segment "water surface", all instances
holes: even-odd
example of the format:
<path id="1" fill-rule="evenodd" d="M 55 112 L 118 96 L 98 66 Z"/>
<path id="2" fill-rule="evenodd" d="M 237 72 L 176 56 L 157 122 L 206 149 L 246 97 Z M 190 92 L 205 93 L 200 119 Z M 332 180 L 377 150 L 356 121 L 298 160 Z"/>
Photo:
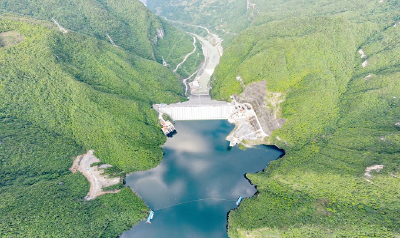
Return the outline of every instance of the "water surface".
<path id="1" fill-rule="evenodd" d="M 127 176 L 127 185 L 132 187 L 155 213 L 151 224 L 141 222 L 129 231 L 123 233 L 122 238 L 141 237 L 166 237 L 170 238 L 189 237 L 228 237 L 226 229 L 228 211 L 237 207 L 235 203 L 239 196 L 246 197 L 252 197 L 257 190 L 244 177 L 244 173 L 253 173 L 263 170 L 271 160 L 275 160 L 283 153 L 274 147 L 260 146 L 243 151 L 237 148 L 228 148 L 229 142 L 224 139 L 234 127 L 225 120 L 217 120 L 215 121 L 178 121 L 175 126 L 178 132 L 173 138 L 169 138 L 163 149 L 165 154 L 161 163 L 158 167 L 147 171 L 133 173 Z"/>

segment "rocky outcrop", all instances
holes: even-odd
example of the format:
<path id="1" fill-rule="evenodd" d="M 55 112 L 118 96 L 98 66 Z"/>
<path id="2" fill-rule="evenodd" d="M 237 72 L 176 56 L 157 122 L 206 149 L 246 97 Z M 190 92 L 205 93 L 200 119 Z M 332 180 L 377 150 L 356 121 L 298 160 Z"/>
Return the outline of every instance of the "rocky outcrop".
<path id="1" fill-rule="evenodd" d="M 152 41 L 155 45 L 156 43 L 157 45 L 158 39 L 163 39 L 165 35 L 164 29 L 162 28 L 158 29 L 156 29 L 156 34 L 153 38 Z"/>
<path id="2" fill-rule="evenodd" d="M 165 34 L 164 31 L 164 29 L 162 28 L 158 29 L 156 29 L 156 33 L 157 37 L 163 39 Z"/>

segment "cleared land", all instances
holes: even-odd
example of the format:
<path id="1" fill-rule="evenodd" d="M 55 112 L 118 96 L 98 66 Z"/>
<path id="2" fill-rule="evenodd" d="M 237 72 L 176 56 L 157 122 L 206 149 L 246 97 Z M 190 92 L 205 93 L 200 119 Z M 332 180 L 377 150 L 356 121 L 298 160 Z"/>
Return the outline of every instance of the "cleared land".
<path id="1" fill-rule="evenodd" d="M 103 191 L 102 188 L 111 186 L 120 183 L 120 178 L 118 177 L 114 178 L 110 178 L 106 175 L 101 174 L 103 173 L 102 168 L 110 167 L 109 165 L 103 166 L 105 165 L 97 166 L 90 167 L 91 164 L 100 162 L 100 160 L 93 155 L 94 150 L 90 150 L 87 154 L 81 155 L 78 156 L 73 163 L 72 167 L 70 169 L 71 172 L 74 173 L 78 171 L 82 173 L 86 177 L 90 183 L 90 188 L 89 192 L 85 198 L 86 200 L 90 200 L 107 193 L 116 193 L 121 190 L 117 190 Z"/>
<path id="2" fill-rule="evenodd" d="M 21 42 L 25 39 L 25 37 L 17 32 L 18 31 L 9 31 L 5 32 L 1 32 L 0 35 L 0 46 L 3 47 L 7 47 L 16 45 Z"/>

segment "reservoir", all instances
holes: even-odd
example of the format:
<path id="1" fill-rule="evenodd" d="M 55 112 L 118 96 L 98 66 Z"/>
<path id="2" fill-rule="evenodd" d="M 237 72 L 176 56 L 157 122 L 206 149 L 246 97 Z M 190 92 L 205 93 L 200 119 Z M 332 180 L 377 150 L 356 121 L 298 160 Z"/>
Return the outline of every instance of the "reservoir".
<path id="1" fill-rule="evenodd" d="M 134 189 L 154 212 L 154 217 L 150 224 L 143 221 L 122 234 L 121 238 L 144 237 L 170 238 L 191 237 L 228 237 L 226 228 L 228 211 L 237 207 L 236 202 L 239 197 L 248 198 L 255 194 L 256 190 L 244 176 L 247 173 L 255 173 L 264 169 L 271 161 L 280 157 L 284 153 L 272 146 L 258 146 L 243 151 L 236 147 L 232 148 L 227 147 L 229 143 L 225 138 L 235 127 L 226 120 L 208 120 L 204 121 L 177 121 L 175 125 L 178 133 L 168 139 L 163 147 L 164 155 L 163 159 L 159 166 L 147 171 L 131 173 L 126 179 L 126 184 Z"/>

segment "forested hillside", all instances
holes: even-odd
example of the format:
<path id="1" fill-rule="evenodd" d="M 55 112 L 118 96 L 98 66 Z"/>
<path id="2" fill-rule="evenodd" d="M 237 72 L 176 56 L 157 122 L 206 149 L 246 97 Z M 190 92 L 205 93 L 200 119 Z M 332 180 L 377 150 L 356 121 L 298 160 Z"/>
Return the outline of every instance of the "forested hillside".
<path id="1" fill-rule="evenodd" d="M 246 175 L 260 192 L 254 198 L 244 200 L 239 208 L 229 214 L 229 236 L 234 237 L 257 236 L 262 237 L 375 237 L 392 237 L 400 235 L 400 196 L 399 192 L 400 184 L 400 106 L 400 30 L 399 17 L 400 5 L 399 1 L 336 1 L 330 5 L 328 1 L 267 1 L 257 1 L 266 9 L 256 17 L 251 26 L 237 36 L 225 50 L 220 64 L 215 71 L 212 92 L 214 98 L 226 100 L 233 94 L 239 94 L 244 90 L 235 77 L 240 76 L 246 85 L 263 80 L 267 81 L 268 92 L 282 92 L 286 96 L 281 115 L 287 120 L 283 127 L 272 134 L 266 143 L 276 144 L 286 150 L 286 156 L 272 163 L 264 172 Z M 367 167 L 383 164 L 383 168 L 366 174 Z"/>
<path id="2" fill-rule="evenodd" d="M 59 1 L 39 0 L 30 1 L 25 0 L 0 0 L 0 12 L 10 12 L 50 21 L 53 17 L 62 26 L 68 30 L 71 30 L 95 37 L 100 40 L 109 41 L 107 34 L 112 38 L 116 45 L 147 59 L 154 60 L 163 64 L 163 57 L 171 69 L 175 69 L 176 65 L 180 63 L 184 58 L 184 56 L 193 50 L 192 37 L 175 28 L 170 24 L 151 13 L 142 3 L 137 0 L 68 0 Z M 201 56 L 194 54 L 182 66 L 179 73 L 185 76 L 189 75 L 196 70 L 200 62 Z"/>
<path id="3" fill-rule="evenodd" d="M 396 0 L 314 0 L 185 1 L 177 0 L 162 1 L 148 0 L 147 4 L 154 11 L 170 19 L 208 26 L 225 39 L 226 47 L 220 64 L 215 71 L 211 94 L 215 99 L 229 100 L 230 95 L 244 92 L 236 77 L 240 76 L 246 85 L 266 79 L 268 92 L 279 92 L 286 97 L 279 114 L 287 121 L 282 128 L 276 131 L 264 142 L 284 148 L 287 155 L 270 164 L 264 172 L 246 175 L 260 192 L 253 197 L 243 200 L 239 208 L 229 213 L 228 232 L 233 237 L 400 237 L 400 59 L 400 2 Z M 175 29 L 165 21 L 153 16 L 139 1 L 87 0 L 46 1 L 0 0 L 0 11 L 29 15 L 42 21 L 19 15 L 1 17 L 0 25 L 0 237 L 114 237 L 146 216 L 147 206 L 127 188 L 116 194 L 108 194 L 91 201 L 83 200 L 90 186 L 82 174 L 71 174 L 68 169 L 76 156 L 90 149 L 104 162 L 109 163 L 127 172 L 148 169 L 158 164 L 162 156 L 160 146 L 165 140 L 157 124 L 157 115 L 151 108 L 152 102 L 167 103 L 185 100 L 178 78 L 171 71 L 193 48 L 191 37 Z M 197 67 L 199 59 L 190 57 L 187 64 L 178 73 L 186 76 Z M 64 34 L 49 20 L 53 17 L 70 32 Z M 108 33 L 119 47 L 113 47 L 108 41 Z M 169 69 L 161 65 L 163 57 L 169 65 Z"/>
<path id="4" fill-rule="evenodd" d="M 102 162 L 109 163 L 126 172 L 149 169 L 157 165 L 162 157 L 161 144 L 165 143 L 165 137 L 160 130 L 157 113 L 151 108 L 152 103 L 169 103 L 184 100 L 182 87 L 177 76 L 167 68 L 154 61 L 142 58 L 128 51 L 92 37 L 71 31 L 63 35 L 53 23 L 19 16 L 2 16 L 0 22 L 0 237 L 115 237 L 145 217 L 148 207 L 128 187 L 116 194 L 108 194 L 91 201 L 83 200 L 89 189 L 88 180 L 79 173 L 73 174 L 68 170 L 73 159 L 91 149 L 95 150 L 95 154 Z"/>
<path id="5" fill-rule="evenodd" d="M 196 0 L 189 0 L 185 1 L 179 0 L 145 0 L 148 7 L 156 14 L 167 18 L 173 20 L 191 24 L 201 25 L 209 28 L 224 39 L 223 45 L 227 47 L 235 37 L 244 30 L 251 26 L 260 25 L 269 22 L 287 19 L 295 19 L 298 17 L 306 17 L 336 15 L 343 15 L 350 18 L 356 18 L 363 21 L 366 17 L 363 11 L 367 9 L 371 4 L 380 6 L 384 5 L 379 1 L 374 1 L 356 0 L 352 1 L 346 0 L 339 0 L 335 1 L 329 0 L 319 0 L 315 1 L 305 0 L 290 1 L 272 0 L 242 0 L 238 1 L 232 0 L 220 0 L 216 1 Z M 375 21 L 384 20 L 376 18 Z M 179 23 L 177 26 L 182 27 Z"/>
<path id="6" fill-rule="evenodd" d="M 281 1 L 277 0 L 217 1 L 193 0 L 189 1 L 173 0 L 166 1 L 148 0 L 147 5 L 155 12 L 170 19 L 206 26 L 224 38 L 224 54 L 213 76 L 212 95 L 215 99 L 229 100 L 230 95 L 243 93 L 243 87 L 236 79 L 239 75 L 246 85 L 263 80 L 267 81 L 268 92 L 279 92 L 286 97 L 282 107 L 282 117 L 287 120 L 283 127 L 275 132 L 265 142 L 275 144 L 286 150 L 286 156 L 272 163 L 264 172 L 247 176 L 257 187 L 259 194 L 250 199 L 245 199 L 239 208 L 229 214 L 229 236 L 234 237 L 392 237 L 400 235 L 400 221 L 398 217 L 400 210 L 399 180 L 400 174 L 399 134 L 400 126 L 399 89 L 400 77 L 400 2 L 395 0 L 354 0 Z M 366 173 L 367 167 L 383 164 L 383 168 Z"/>
<path id="7" fill-rule="evenodd" d="M 256 10 L 252 8 L 248 9 L 247 6 L 246 1 L 224 0 L 214 1 L 192 0 L 188 1 L 174 0 L 147 0 L 146 3 L 149 8 L 158 15 L 165 17 L 170 20 L 178 21 L 183 23 L 192 24 L 208 27 L 212 32 L 217 34 L 223 38 L 225 42 L 230 42 L 239 32 L 248 27 L 257 14 Z M 185 25 L 178 24 L 179 27 L 185 27 Z M 192 32 L 195 29 L 191 28 Z"/>

